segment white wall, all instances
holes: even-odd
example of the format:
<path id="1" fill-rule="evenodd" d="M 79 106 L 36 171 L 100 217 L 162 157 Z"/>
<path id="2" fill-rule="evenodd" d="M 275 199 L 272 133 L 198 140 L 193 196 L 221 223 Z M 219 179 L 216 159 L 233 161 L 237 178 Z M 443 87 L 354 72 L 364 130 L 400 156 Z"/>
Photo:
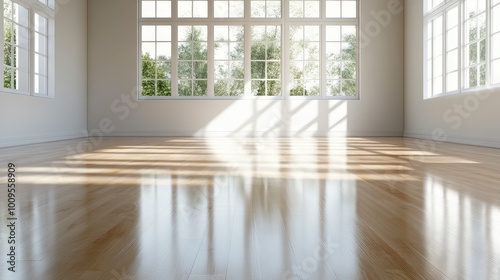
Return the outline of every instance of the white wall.
<path id="1" fill-rule="evenodd" d="M 0 93 L 0 147 L 74 138 L 84 137 L 87 129 L 87 0 L 69 0 L 61 1 L 57 0 L 60 4 L 56 14 L 56 24 L 55 28 L 56 36 L 55 48 L 56 56 L 55 64 L 56 78 L 55 99 L 50 99 L 4 93 Z"/>
<path id="2" fill-rule="evenodd" d="M 407 0 L 405 4 L 405 135 L 411 137 L 450 141 L 460 143 L 500 147 L 500 88 L 466 94 L 423 100 L 423 21 L 422 17 L 423 9 L 423 1 Z"/>
<path id="3" fill-rule="evenodd" d="M 361 101 L 304 101 L 224 100 L 204 101 L 185 100 L 137 101 L 134 90 L 137 84 L 137 0 L 89 0 L 89 84 L 89 109 L 88 122 L 90 132 L 96 134 L 103 132 L 112 135 L 172 135 L 199 136 L 262 135 L 266 133 L 283 135 L 403 135 L 403 28 L 403 13 L 394 16 L 388 27 L 382 28 L 380 34 L 374 34 L 370 44 L 362 50 L 361 77 Z M 374 20 L 369 11 L 387 10 L 387 3 L 396 0 L 361 0 L 361 27 Z M 128 96 L 132 92 L 133 99 L 128 106 L 120 100 L 121 96 Z"/>

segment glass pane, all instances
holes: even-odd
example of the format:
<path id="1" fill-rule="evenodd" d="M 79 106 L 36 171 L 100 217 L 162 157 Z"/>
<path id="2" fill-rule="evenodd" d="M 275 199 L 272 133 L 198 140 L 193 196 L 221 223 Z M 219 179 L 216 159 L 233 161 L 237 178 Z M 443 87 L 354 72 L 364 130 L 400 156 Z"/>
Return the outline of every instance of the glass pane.
<path id="1" fill-rule="evenodd" d="M 36 31 L 45 35 L 47 35 L 47 19 L 37 14 L 35 14 L 35 31 Z"/>
<path id="2" fill-rule="evenodd" d="M 155 26 L 142 26 L 141 31 L 141 35 L 143 43 L 145 41 L 154 42 L 156 39 L 156 33 Z"/>
<path id="3" fill-rule="evenodd" d="M 184 81 L 180 80 L 178 84 L 178 90 L 179 96 L 192 96 L 192 85 L 191 81 Z"/>
<path id="4" fill-rule="evenodd" d="M 142 53 L 143 59 L 152 59 L 156 57 L 156 44 L 154 43 L 142 43 Z"/>
<path id="5" fill-rule="evenodd" d="M 331 18 L 340 18 L 341 16 L 341 5 L 340 1 L 327 1 L 326 4 L 326 17 Z"/>
<path id="6" fill-rule="evenodd" d="M 492 62 L 492 69 L 491 74 L 492 72 L 492 83 L 497 84 L 495 83 L 500 83 L 500 60 L 496 60 Z"/>
<path id="7" fill-rule="evenodd" d="M 192 1 L 178 1 L 178 17 L 182 18 L 185 17 L 193 17 L 193 10 Z"/>
<path id="8" fill-rule="evenodd" d="M 158 96 L 171 96 L 171 85 L 170 81 L 166 80 L 158 80 L 157 83 L 157 88 Z"/>
<path id="9" fill-rule="evenodd" d="M 355 18 L 357 15 L 357 8 L 356 1 L 342 1 L 342 18 Z"/>
<path id="10" fill-rule="evenodd" d="M 142 79 L 154 79 L 156 78 L 155 73 L 156 64 L 154 61 L 148 60 L 143 60 L 142 63 L 142 70 L 141 75 L 142 73 Z"/>
<path id="11" fill-rule="evenodd" d="M 305 2 L 304 11 L 304 17 L 309 18 L 318 18 L 320 15 L 320 2 L 318 1 L 307 1 Z"/>
<path id="12" fill-rule="evenodd" d="M 35 54 L 35 73 L 38 74 L 46 76 L 47 74 L 46 68 L 47 66 L 47 59 L 46 57 Z"/>
<path id="13" fill-rule="evenodd" d="M 281 1 L 274 1 L 266 0 L 268 1 L 256 0 L 251 0 L 251 16 L 255 18 L 277 18 L 281 17 Z"/>
<path id="14" fill-rule="evenodd" d="M 156 35 L 157 37 L 157 41 L 163 41 L 170 42 L 171 40 L 171 27 L 169 26 L 157 26 L 157 31 Z"/>
<path id="15" fill-rule="evenodd" d="M 458 72 L 453 72 L 447 75 L 447 89 L 446 87 L 447 92 L 455 91 L 458 90 Z"/>
<path id="16" fill-rule="evenodd" d="M 171 43 L 157 43 L 157 55 L 156 59 L 159 60 L 167 60 L 171 59 Z"/>
<path id="17" fill-rule="evenodd" d="M 155 88 L 155 81 L 153 80 L 143 80 L 142 83 L 142 95 L 145 96 L 155 96 L 156 89 Z"/>
<path id="18" fill-rule="evenodd" d="M 170 18 L 171 16 L 171 1 L 157 1 L 157 17 L 160 18 Z"/>
<path id="19" fill-rule="evenodd" d="M 229 17 L 232 18 L 240 18 L 244 17 L 244 1 L 230 1 L 229 4 Z"/>
<path id="20" fill-rule="evenodd" d="M 208 15 L 208 1 L 194 1 L 193 6 L 193 17 L 196 18 L 206 18 Z"/>
<path id="21" fill-rule="evenodd" d="M 141 14 L 143 18 L 152 18 L 156 17 L 156 5 L 155 1 L 145 1 L 143 0 L 141 4 Z"/>
<path id="22" fill-rule="evenodd" d="M 219 18 L 225 18 L 229 17 L 229 1 L 214 1 L 214 17 Z"/>
<path id="23" fill-rule="evenodd" d="M 500 5 L 496 6 L 492 9 L 492 28 L 491 26 L 492 33 L 495 33 L 500 32 Z"/>
<path id="24" fill-rule="evenodd" d="M 491 49 L 492 55 L 492 59 L 495 59 L 500 58 L 500 33 L 493 36 L 492 37 L 492 45 Z"/>
<path id="25" fill-rule="evenodd" d="M 458 50 L 455 50 L 448 53 L 447 54 L 447 59 L 446 57 L 447 65 L 447 72 L 455 71 L 458 70 L 458 58 L 459 60 L 458 54 Z"/>

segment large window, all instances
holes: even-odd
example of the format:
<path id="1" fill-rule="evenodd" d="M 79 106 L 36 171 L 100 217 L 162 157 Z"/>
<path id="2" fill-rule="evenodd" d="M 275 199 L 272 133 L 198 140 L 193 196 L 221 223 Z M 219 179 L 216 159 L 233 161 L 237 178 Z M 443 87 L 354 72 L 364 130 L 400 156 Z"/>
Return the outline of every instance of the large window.
<path id="1" fill-rule="evenodd" d="M 358 53 L 357 49 L 358 5 L 356 0 L 295 0 L 291 1 L 269 0 L 176 0 L 139 0 L 139 60 L 140 64 L 139 81 L 142 99 L 211 98 L 358 98 Z"/>
<path id="2" fill-rule="evenodd" d="M 4 80 L 2 86 L 2 91 L 6 92 L 45 97 L 50 97 L 54 95 L 54 59 L 53 55 L 54 49 L 54 9 L 54 0 L 25 0 L 21 1 L 3 0 L 3 10 L 2 14 L 3 34 L 2 38 L 4 47 L 2 68 Z"/>
<path id="3" fill-rule="evenodd" d="M 500 7 L 500 0 L 427 0 L 425 15 L 425 77 L 425 97 L 434 97 L 446 94 L 459 93 L 484 88 L 488 86 L 500 84 Z"/>

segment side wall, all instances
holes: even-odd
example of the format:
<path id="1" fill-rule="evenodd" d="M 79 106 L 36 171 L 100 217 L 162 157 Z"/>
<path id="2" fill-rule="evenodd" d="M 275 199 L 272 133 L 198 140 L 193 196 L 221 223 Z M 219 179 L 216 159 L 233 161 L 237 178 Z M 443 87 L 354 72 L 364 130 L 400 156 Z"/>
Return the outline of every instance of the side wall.
<path id="1" fill-rule="evenodd" d="M 0 147 L 76 138 L 86 136 L 87 126 L 87 0 L 57 0 L 58 4 L 55 29 L 56 35 L 55 50 L 56 54 L 55 63 L 56 86 L 54 99 L 41 98 L 4 93 L 0 93 Z"/>
<path id="2" fill-rule="evenodd" d="M 500 147 L 500 88 L 459 95 L 423 100 L 423 21 L 422 17 L 423 9 L 423 1 L 407 0 L 405 4 L 405 136 L 454 142 L 495 147 Z"/>
<path id="3" fill-rule="evenodd" d="M 361 99 L 356 101 L 258 100 L 171 100 L 137 101 L 136 93 L 137 81 L 137 0 L 89 0 L 89 99 L 89 129 L 91 134 L 123 135 L 202 136 L 260 136 L 269 134 L 294 136 L 331 135 L 361 135 L 400 136 L 403 132 L 403 92 L 404 88 L 403 77 L 404 20 L 402 9 L 402 0 L 361 0 L 360 15 L 363 34 L 360 71 L 361 79 Z M 399 8 L 401 12 L 388 13 L 389 5 Z M 385 15 L 380 18 L 375 16 L 380 10 Z M 134 97 L 130 100 L 126 100 L 130 95 Z"/>

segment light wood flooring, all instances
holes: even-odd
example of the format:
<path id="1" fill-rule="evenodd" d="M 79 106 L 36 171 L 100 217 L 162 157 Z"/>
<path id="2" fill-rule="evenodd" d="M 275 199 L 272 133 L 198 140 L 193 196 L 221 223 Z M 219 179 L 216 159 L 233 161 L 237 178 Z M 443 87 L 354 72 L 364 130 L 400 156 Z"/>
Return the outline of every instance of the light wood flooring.
<path id="1" fill-rule="evenodd" d="M 210 138 L 124 138 L 80 139 L 0 149 L 0 279 L 10 280 L 61 279 L 75 280 L 86 279 L 139 280 L 160 279 L 172 280 L 269 279 L 275 280 L 320 279 L 500 279 L 500 150 L 403 138 L 250 138 L 246 139 Z M 9 161 L 16 164 L 16 273 L 9 272 L 7 263 L 9 244 L 6 174 Z"/>

